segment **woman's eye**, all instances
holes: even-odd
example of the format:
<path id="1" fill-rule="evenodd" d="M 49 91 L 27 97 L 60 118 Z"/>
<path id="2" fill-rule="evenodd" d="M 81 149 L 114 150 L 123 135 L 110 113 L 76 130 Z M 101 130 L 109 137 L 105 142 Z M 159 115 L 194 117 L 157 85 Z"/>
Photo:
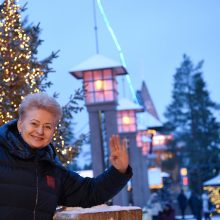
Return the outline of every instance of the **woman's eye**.
<path id="1" fill-rule="evenodd" d="M 45 126 L 46 129 L 51 129 L 51 126 Z"/>
<path id="2" fill-rule="evenodd" d="M 37 123 L 33 122 L 31 122 L 31 125 L 36 126 L 37 126 Z"/>

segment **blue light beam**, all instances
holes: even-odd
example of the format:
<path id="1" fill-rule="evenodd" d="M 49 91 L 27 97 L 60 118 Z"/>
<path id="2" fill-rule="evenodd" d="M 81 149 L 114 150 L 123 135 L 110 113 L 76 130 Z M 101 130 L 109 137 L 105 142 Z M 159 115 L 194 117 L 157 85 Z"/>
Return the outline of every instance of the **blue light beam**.
<path id="1" fill-rule="evenodd" d="M 125 63 L 125 58 L 123 54 L 122 50 L 115 34 L 113 30 L 107 17 L 103 7 L 101 3 L 101 0 L 97 0 L 98 7 L 103 18 L 107 28 L 110 33 L 110 34 L 119 53 L 120 58 L 123 66 L 127 68 L 126 61 Z M 129 74 L 127 74 L 126 77 L 126 79 L 128 83 L 132 96 L 133 100 L 137 103 L 138 103 L 136 95 L 133 87 L 131 81 L 131 79 Z"/>

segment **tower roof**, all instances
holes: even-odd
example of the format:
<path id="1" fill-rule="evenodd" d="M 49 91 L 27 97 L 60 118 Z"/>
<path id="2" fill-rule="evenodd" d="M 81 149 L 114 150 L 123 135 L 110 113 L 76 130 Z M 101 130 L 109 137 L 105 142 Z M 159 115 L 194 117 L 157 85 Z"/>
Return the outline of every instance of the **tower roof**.
<path id="1" fill-rule="evenodd" d="M 143 107 L 140 105 L 133 102 L 128 99 L 122 98 L 124 99 L 120 99 L 118 103 L 120 104 L 117 106 L 117 110 L 119 111 L 126 110 L 134 110 L 138 112 L 139 112 L 143 111 Z"/>
<path id="2" fill-rule="evenodd" d="M 152 128 L 161 128 L 163 126 L 161 122 L 156 118 L 150 114 L 151 113 L 145 111 L 145 112 L 138 113 L 137 116 L 137 122 L 138 130 L 144 130 Z"/>
<path id="3" fill-rule="evenodd" d="M 145 110 L 146 111 L 158 120 L 160 121 L 160 119 L 157 112 L 152 99 L 147 87 L 146 83 L 143 80 L 141 90 L 139 91 L 137 91 L 137 95 L 139 103 L 144 106 Z"/>
<path id="4" fill-rule="evenodd" d="M 70 74 L 79 79 L 83 78 L 83 74 L 85 71 L 92 70 L 108 69 L 110 68 L 114 70 L 115 75 L 123 75 L 128 73 L 126 69 L 126 68 L 116 61 L 110 59 L 100 54 L 96 54 L 81 63 L 73 68 L 74 69 L 70 70 Z"/>

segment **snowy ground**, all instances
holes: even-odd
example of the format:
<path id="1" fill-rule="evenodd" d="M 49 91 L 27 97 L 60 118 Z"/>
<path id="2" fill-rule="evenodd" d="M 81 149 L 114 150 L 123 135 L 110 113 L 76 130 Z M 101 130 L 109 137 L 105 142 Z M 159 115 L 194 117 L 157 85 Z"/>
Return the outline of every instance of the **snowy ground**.
<path id="1" fill-rule="evenodd" d="M 151 216 L 150 216 L 145 213 L 144 212 L 142 220 L 152 220 Z M 192 216 L 194 215 L 186 215 L 185 218 L 185 220 L 197 220 Z M 220 220 L 220 215 L 216 215 L 214 216 L 213 217 L 212 215 L 211 220 Z M 177 220 L 181 220 L 182 219 L 181 216 L 176 216 L 176 218 Z"/>
<path id="2" fill-rule="evenodd" d="M 185 220 L 196 220 L 193 215 L 187 215 L 185 218 Z M 218 215 L 214 215 L 216 216 L 212 216 L 211 219 L 212 220 L 220 220 L 220 216 Z M 176 216 L 176 219 L 179 220 L 177 219 L 182 220 L 181 216 Z M 205 218 L 201 219 L 204 220 L 204 219 Z"/>

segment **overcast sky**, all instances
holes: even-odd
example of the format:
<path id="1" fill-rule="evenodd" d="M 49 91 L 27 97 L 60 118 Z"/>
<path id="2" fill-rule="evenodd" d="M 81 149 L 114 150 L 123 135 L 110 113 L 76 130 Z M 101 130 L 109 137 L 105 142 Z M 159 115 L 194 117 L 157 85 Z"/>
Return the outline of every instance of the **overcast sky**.
<path id="1" fill-rule="evenodd" d="M 205 60 L 203 69 L 204 73 L 204 77 L 213 100 L 220 103 L 220 75 L 219 71 L 220 63 L 220 0 L 148 0 L 103 0 L 102 3 L 111 25 L 121 46 L 127 65 L 127 69 L 129 73 L 135 90 L 140 89 L 141 81 L 145 80 L 157 110 L 162 120 L 166 106 L 170 103 L 173 78 L 176 68 L 179 67 L 184 53 L 190 56 L 195 65 L 201 60 Z M 45 41 L 39 49 L 39 59 L 49 55 L 51 51 L 60 50 L 59 58 L 55 60 L 52 66 L 56 71 L 56 73 L 51 73 L 50 78 L 54 85 L 48 92 L 52 94 L 55 91 L 60 93 L 60 103 L 65 104 L 70 96 L 76 88 L 80 87 L 81 82 L 73 78 L 69 73 L 70 70 L 84 60 L 96 53 L 95 44 L 93 4 L 93 0 L 55 0 L 51 1 L 47 0 L 20 0 L 20 4 L 28 2 L 26 14 L 29 14 L 29 22 L 37 23 L 40 22 L 42 31 L 40 38 Z M 98 8 L 96 8 L 98 31 L 100 53 L 112 59 L 120 62 L 119 54 L 111 37 L 105 25 Z"/>

